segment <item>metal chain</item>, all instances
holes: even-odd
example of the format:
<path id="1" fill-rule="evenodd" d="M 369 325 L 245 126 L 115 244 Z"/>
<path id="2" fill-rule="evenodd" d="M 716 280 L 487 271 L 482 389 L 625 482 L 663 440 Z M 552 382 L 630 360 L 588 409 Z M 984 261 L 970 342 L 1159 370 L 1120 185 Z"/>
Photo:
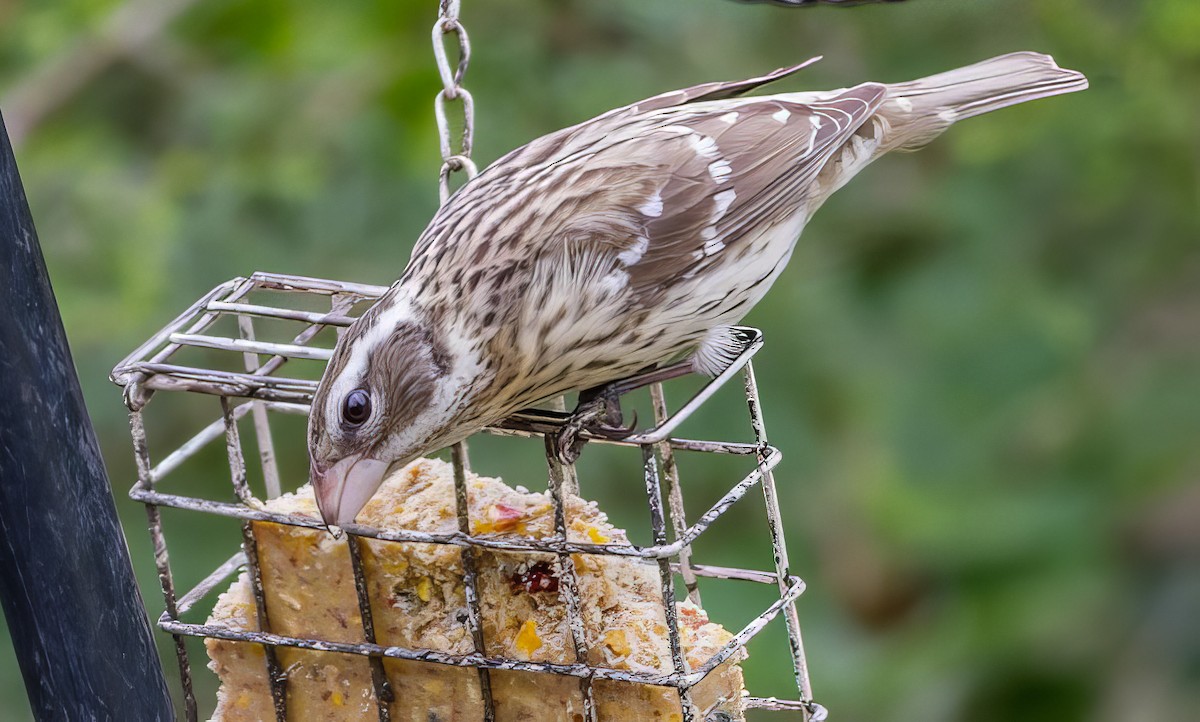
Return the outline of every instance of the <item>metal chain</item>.
<path id="1" fill-rule="evenodd" d="M 439 201 L 443 206 L 451 196 L 450 177 L 457 172 L 465 172 L 468 181 L 476 176 L 477 169 L 471 158 L 474 129 L 474 108 L 472 95 L 462 85 L 470 61 L 470 42 L 465 28 L 459 20 L 460 0 L 439 0 L 439 16 L 433 27 L 432 40 L 434 56 L 444 88 L 435 96 L 434 109 L 439 136 L 440 150 L 443 161 L 439 174 Z M 464 547 L 462 553 L 467 618 L 466 623 L 477 653 L 484 656 L 486 649 L 478 588 L 478 558 L 474 547 Z M 460 533 L 470 534 L 470 526 L 466 476 L 469 469 L 467 442 L 461 441 L 451 447 L 455 480 L 456 508 Z M 490 670 L 481 666 L 478 670 L 484 722 L 494 722 L 496 714 L 491 688 Z M 460 103 L 463 122 L 463 131 L 456 148 L 452 137 L 446 109 L 447 101 Z M 459 53 L 457 66 L 452 70 L 446 48 L 446 38 L 449 34 L 456 37 Z"/>
<path id="2" fill-rule="evenodd" d="M 474 130 L 474 108 L 472 96 L 462 84 L 469 64 L 470 54 L 470 44 L 466 29 L 459 20 L 460 0 L 439 0 L 439 16 L 432 30 L 432 39 L 435 59 L 444 88 L 436 95 L 434 106 L 436 120 L 439 133 L 441 154 L 443 161 L 439 175 L 439 188 L 440 200 L 444 204 L 450 196 L 450 178 L 453 173 L 463 171 L 469 181 L 479 172 L 470 157 L 472 149 Z M 463 131 L 456 148 L 451 132 L 446 107 L 447 102 L 460 102 L 463 121 Z M 451 68 L 446 47 L 446 38 L 451 35 L 455 36 L 459 51 L 457 67 Z"/>

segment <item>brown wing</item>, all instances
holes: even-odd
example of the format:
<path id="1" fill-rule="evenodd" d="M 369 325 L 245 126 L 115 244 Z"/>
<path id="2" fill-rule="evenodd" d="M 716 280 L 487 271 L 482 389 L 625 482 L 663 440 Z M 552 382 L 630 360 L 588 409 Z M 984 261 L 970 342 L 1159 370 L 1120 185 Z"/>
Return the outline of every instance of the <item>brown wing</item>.
<path id="1" fill-rule="evenodd" d="M 664 108 L 691 103 L 726 99 L 738 96 L 767 84 L 791 75 L 821 60 L 819 55 L 796 65 L 780 68 L 767 74 L 753 78 L 735 81 L 715 81 L 657 95 L 615 110 L 609 114 L 618 114 L 628 111 L 634 113 L 643 113 Z"/>
<path id="2" fill-rule="evenodd" d="M 580 149 L 589 147 L 594 139 L 590 133 L 598 126 L 619 124 L 625 118 L 688 104 L 732 98 L 793 74 L 817 62 L 821 57 L 814 57 L 800 64 L 778 69 L 765 75 L 743 80 L 710 82 L 653 96 L 609 111 L 599 116 L 541 137 L 503 157 L 485 171 L 510 167 L 528 167 L 561 159 Z"/>
<path id="3" fill-rule="evenodd" d="M 631 286 L 640 297 L 649 298 L 675 280 L 690 277 L 709 264 L 744 254 L 753 232 L 786 220 L 803 205 L 821 168 L 873 114 L 887 92 L 881 84 L 863 84 L 820 102 L 800 103 L 781 96 L 720 103 L 653 115 L 658 125 L 590 155 L 583 173 L 572 181 L 573 187 L 589 190 L 576 194 L 577 202 L 557 211 L 566 221 L 559 233 L 565 247 L 601 247 L 615 253 L 630 275 Z"/>
<path id="4" fill-rule="evenodd" d="M 460 196 L 485 183 L 490 184 L 491 193 L 496 194 L 499 186 L 520 184 L 525 181 L 521 172 L 536 171 L 550 165 L 560 163 L 576 154 L 590 150 L 598 139 L 593 132 L 598 126 L 613 126 L 632 116 L 692 103 L 732 98 L 795 73 L 821 60 L 819 56 L 796 65 L 781 68 L 761 76 L 743 80 L 710 82 L 653 96 L 613 110 L 583 122 L 540 137 L 502 157 L 484 169 L 476 179 L 463 186 L 454 196 Z M 438 215 L 415 245 L 411 257 L 416 259 L 426 252 L 433 240 L 446 232 L 444 225 L 457 210 L 453 199 Z"/>

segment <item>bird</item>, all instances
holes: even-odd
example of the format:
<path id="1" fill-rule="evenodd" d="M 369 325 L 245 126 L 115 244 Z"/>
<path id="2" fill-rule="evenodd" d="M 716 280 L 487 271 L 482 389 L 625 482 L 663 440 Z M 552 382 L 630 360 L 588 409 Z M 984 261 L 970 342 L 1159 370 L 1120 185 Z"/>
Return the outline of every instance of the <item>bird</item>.
<path id="1" fill-rule="evenodd" d="M 866 82 L 838 90 L 745 95 L 807 67 L 820 58 L 745 80 L 707 83 L 653 96 L 534 140 L 497 160 L 452 194 L 420 235 L 401 277 L 340 336 L 312 399 L 308 433 L 310 478 L 322 517 L 329 527 L 350 523 L 379 487 L 388 469 L 457 443 L 483 428 L 566 392 L 580 391 L 581 402 L 555 446 L 560 457 L 570 462 L 586 432 L 620 434 L 609 389 L 615 381 L 648 369 L 681 369 L 715 376 L 741 348 L 735 326 L 759 301 L 784 269 L 808 220 L 827 198 L 875 159 L 891 151 L 915 151 L 959 120 L 1027 101 L 1086 89 L 1088 81 L 1082 73 L 1060 68 L 1049 55 L 1019 51 L 905 83 Z"/>

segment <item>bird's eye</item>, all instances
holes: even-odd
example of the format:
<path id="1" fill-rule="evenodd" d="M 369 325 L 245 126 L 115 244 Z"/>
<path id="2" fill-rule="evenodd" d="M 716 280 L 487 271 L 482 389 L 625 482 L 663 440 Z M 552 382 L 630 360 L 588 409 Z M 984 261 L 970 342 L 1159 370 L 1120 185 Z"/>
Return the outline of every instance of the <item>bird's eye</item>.
<path id="1" fill-rule="evenodd" d="M 348 394 L 343 402 L 342 417 L 345 422 L 352 426 L 358 426 L 362 424 L 371 416 L 371 401 L 369 393 L 363 389 L 355 389 Z"/>

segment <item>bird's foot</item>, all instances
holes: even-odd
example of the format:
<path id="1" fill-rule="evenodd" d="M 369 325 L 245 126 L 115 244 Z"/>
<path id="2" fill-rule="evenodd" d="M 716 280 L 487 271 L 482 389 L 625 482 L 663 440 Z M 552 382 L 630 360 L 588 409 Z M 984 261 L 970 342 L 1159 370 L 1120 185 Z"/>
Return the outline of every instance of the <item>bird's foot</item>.
<path id="1" fill-rule="evenodd" d="M 631 434 L 636 424 L 636 412 L 630 425 L 624 425 L 619 392 L 612 384 L 581 392 L 579 403 L 560 429 L 553 436 L 553 447 L 557 460 L 564 465 L 573 464 L 578 459 L 589 436 L 616 439 L 623 438 Z"/>

